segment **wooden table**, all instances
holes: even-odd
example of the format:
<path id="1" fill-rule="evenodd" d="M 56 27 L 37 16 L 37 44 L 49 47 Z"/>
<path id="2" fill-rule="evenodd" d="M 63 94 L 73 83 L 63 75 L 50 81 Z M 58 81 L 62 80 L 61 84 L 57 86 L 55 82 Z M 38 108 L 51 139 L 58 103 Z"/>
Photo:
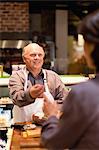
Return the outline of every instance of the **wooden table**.
<path id="1" fill-rule="evenodd" d="M 36 127 L 35 129 L 23 131 L 18 129 L 14 129 L 12 139 L 10 150 L 47 150 L 41 146 L 40 141 L 40 135 L 41 129 L 40 127 Z"/>

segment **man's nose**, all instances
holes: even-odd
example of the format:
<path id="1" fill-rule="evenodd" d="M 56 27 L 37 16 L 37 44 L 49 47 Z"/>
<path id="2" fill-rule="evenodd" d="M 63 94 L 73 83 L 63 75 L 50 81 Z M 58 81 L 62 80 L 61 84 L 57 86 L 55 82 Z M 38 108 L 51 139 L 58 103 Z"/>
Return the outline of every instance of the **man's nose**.
<path id="1" fill-rule="evenodd" d="M 39 56 L 37 53 L 35 56 L 36 59 L 40 57 Z"/>

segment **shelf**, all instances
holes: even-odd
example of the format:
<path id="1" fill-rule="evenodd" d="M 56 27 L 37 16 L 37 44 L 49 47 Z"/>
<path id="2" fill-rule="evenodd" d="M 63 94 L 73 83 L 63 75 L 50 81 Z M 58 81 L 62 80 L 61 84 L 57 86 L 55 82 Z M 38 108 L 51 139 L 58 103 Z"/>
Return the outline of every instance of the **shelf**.
<path id="1" fill-rule="evenodd" d="M 8 86 L 9 80 L 9 78 L 0 78 L 0 86 Z"/>

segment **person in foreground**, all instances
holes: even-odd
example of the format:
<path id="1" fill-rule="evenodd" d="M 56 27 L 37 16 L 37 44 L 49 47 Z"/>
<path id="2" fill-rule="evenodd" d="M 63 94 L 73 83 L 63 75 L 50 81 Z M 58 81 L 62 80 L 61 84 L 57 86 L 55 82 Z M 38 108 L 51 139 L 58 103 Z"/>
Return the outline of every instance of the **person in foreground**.
<path id="1" fill-rule="evenodd" d="M 84 40 L 84 48 L 85 56 L 88 66 L 96 69 L 96 74 L 95 78 L 89 80 L 83 83 L 74 86 L 69 93 L 67 97 L 64 101 L 63 108 L 63 112 L 59 118 L 58 114 L 57 106 L 55 103 L 51 103 L 48 98 L 44 95 L 45 99 L 44 106 L 44 110 L 46 114 L 48 117 L 47 121 L 43 124 L 41 132 L 41 141 L 43 145 L 50 149 L 59 149 L 59 150 L 67 148 L 69 149 L 82 150 L 98 150 L 99 148 L 99 10 L 98 10 L 94 12 L 85 17 L 81 23 L 78 29 L 79 33 L 83 34 Z"/>
<path id="2" fill-rule="evenodd" d="M 37 119 L 35 116 L 43 118 L 44 114 L 41 107 L 43 106 L 42 99 L 43 98 L 42 95 L 45 91 L 57 101 L 58 106 L 60 107 L 59 109 L 60 109 L 63 102 L 63 100 L 68 91 L 65 87 L 65 86 L 62 82 L 58 74 L 53 71 L 44 69 L 42 68 L 44 60 L 45 53 L 43 48 L 39 45 L 36 43 L 30 43 L 30 44 L 24 47 L 22 55 L 23 59 L 23 60 L 26 65 L 24 68 L 17 71 L 13 72 L 9 80 L 9 89 L 10 95 L 14 104 L 13 113 L 13 115 L 14 123 L 19 122 L 33 121 L 33 119 Z"/>

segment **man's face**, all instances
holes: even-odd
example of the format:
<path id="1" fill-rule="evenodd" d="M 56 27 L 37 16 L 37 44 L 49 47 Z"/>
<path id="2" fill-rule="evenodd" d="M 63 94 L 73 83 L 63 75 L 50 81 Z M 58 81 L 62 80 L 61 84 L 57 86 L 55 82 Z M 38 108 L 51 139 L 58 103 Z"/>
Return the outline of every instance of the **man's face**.
<path id="1" fill-rule="evenodd" d="M 28 48 L 25 53 L 24 58 L 26 59 L 24 59 L 26 64 L 29 70 L 30 68 L 30 70 L 33 69 L 31 70 L 36 69 L 41 69 L 44 61 L 44 55 L 45 55 L 43 50 L 42 47 L 37 46 L 31 47 L 33 46 L 29 47 Z"/>

